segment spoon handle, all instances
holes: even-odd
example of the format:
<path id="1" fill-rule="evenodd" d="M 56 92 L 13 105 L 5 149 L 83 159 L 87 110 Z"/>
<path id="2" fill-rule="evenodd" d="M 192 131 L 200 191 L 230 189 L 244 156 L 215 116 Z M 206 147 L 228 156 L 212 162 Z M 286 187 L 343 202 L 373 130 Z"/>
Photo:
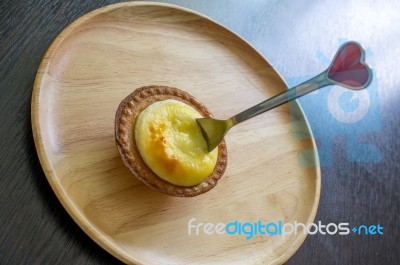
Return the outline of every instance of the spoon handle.
<path id="1" fill-rule="evenodd" d="M 335 56 L 329 68 L 320 74 L 303 83 L 285 91 L 246 110 L 234 116 L 228 120 L 230 127 L 278 106 L 300 97 L 325 86 L 334 84 L 343 86 L 349 89 L 356 90 L 362 89 L 368 86 L 372 78 L 372 72 L 370 68 L 365 62 L 365 52 L 361 45 L 354 41 L 350 41 L 341 46 Z"/>
<path id="2" fill-rule="evenodd" d="M 300 84 L 266 100 L 230 118 L 235 125 L 251 118 L 267 111 L 288 102 L 307 94 L 325 86 L 332 84 L 330 80 L 326 78 L 327 74 L 325 71 L 320 74 Z"/>

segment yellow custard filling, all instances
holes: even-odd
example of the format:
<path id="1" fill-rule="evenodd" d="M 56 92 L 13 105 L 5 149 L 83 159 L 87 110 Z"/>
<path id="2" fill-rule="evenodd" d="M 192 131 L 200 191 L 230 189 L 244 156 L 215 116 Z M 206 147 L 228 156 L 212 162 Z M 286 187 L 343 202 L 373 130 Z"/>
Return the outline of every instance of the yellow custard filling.
<path id="1" fill-rule="evenodd" d="M 135 138 L 137 147 L 142 158 L 154 173 L 166 181 L 179 186 L 192 186 L 200 183 L 206 179 L 212 172 L 216 164 L 218 153 L 218 147 L 208 154 L 207 150 L 207 146 L 195 119 L 203 116 L 190 106 L 179 101 L 175 100 L 165 100 L 154 103 L 143 110 L 138 117 L 135 128 Z"/>

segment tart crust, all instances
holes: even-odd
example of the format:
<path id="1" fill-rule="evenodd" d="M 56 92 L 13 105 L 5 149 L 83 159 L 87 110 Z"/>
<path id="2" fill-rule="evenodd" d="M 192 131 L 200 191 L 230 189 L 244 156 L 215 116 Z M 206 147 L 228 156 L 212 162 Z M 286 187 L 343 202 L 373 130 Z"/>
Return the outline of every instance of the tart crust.
<path id="1" fill-rule="evenodd" d="M 124 163 L 134 175 L 137 178 L 150 187 L 166 194 L 179 197 L 191 197 L 199 195 L 208 191 L 215 186 L 224 173 L 227 165 L 227 149 L 224 139 L 218 146 L 218 155 L 215 167 L 211 174 L 202 182 L 193 186 L 179 186 L 168 182 L 162 179 L 151 170 L 143 160 L 136 145 L 135 136 L 135 128 L 138 115 L 147 107 L 155 102 L 170 99 L 178 100 L 194 108 L 205 117 L 213 117 L 207 108 L 186 92 L 173 87 L 161 86 L 153 86 L 140 87 L 134 91 L 121 102 L 116 112 L 115 123 L 115 137 L 118 150 Z"/>

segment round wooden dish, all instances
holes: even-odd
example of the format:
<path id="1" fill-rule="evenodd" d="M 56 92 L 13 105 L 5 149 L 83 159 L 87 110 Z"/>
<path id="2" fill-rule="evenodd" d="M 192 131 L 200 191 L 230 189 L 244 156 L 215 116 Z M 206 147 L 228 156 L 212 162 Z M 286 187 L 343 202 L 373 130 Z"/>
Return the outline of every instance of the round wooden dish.
<path id="1" fill-rule="evenodd" d="M 226 138 L 229 164 L 224 176 L 216 187 L 205 194 L 192 198 L 177 198 L 153 191 L 133 177 L 121 161 L 114 140 L 114 115 L 120 101 L 136 88 L 146 85 L 164 85 L 176 87 L 188 92 L 209 108 L 216 117 L 225 118 L 286 89 L 284 82 L 263 57 L 241 38 L 215 22 L 195 12 L 172 5 L 140 2 L 132 2 L 108 6 L 92 12 L 75 21 L 58 36 L 47 52 L 38 71 L 32 98 L 32 125 L 36 147 L 44 172 L 54 191 L 65 208 L 85 232 L 107 251 L 126 263 L 151 264 L 281 264 L 299 248 L 306 236 L 302 233 L 284 237 L 257 235 L 247 241 L 244 235 L 208 235 L 204 233 L 188 235 L 188 220 L 195 218 L 195 224 L 201 223 L 256 222 L 260 220 L 265 223 L 273 221 L 311 223 L 314 219 L 319 201 L 320 185 L 320 173 L 315 144 L 301 109 L 294 102 L 290 113 L 288 106 L 282 106 L 243 124 L 232 130 Z M 305 167 L 299 161 L 299 152 L 311 149 L 308 158 L 315 167 Z M 296 139 L 292 133 L 302 133 L 302 140 Z"/>

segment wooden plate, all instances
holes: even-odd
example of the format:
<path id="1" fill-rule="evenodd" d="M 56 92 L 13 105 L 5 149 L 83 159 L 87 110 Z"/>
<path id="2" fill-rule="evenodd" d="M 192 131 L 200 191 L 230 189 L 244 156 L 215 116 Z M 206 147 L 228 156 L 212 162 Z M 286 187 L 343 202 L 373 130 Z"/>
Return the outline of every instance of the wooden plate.
<path id="1" fill-rule="evenodd" d="M 70 25 L 55 40 L 45 55 L 38 72 L 32 97 L 32 125 L 36 147 L 44 172 L 54 191 L 67 211 L 86 233 L 107 251 L 126 263 L 151 264 L 280 264 L 289 258 L 299 247 L 306 237 L 303 233 L 287 236 L 257 235 L 248 241 L 244 235 L 225 235 L 188 234 L 188 221 L 195 217 L 194 224 L 203 223 L 256 222 L 260 220 L 265 223 L 272 221 L 311 223 L 314 219 L 319 201 L 320 185 L 320 172 L 315 144 L 301 109 L 294 103 L 290 113 L 288 106 L 283 106 L 255 118 L 233 129 L 226 138 L 228 149 L 228 166 L 224 177 L 213 190 L 194 198 L 176 198 L 153 191 L 135 179 L 121 161 L 114 140 L 114 118 L 119 102 L 136 88 L 149 84 L 175 86 L 190 93 L 207 106 L 217 117 L 226 118 L 285 89 L 282 79 L 260 54 L 241 38 L 210 19 L 187 9 L 166 4 L 138 2 L 130 2 L 105 7 L 87 14 Z M 308 158 L 316 167 L 306 167 L 299 162 L 299 152 L 311 149 Z M 296 139 L 293 134 L 302 133 L 302 139 Z"/>

